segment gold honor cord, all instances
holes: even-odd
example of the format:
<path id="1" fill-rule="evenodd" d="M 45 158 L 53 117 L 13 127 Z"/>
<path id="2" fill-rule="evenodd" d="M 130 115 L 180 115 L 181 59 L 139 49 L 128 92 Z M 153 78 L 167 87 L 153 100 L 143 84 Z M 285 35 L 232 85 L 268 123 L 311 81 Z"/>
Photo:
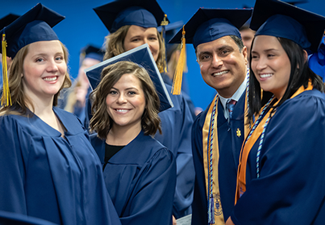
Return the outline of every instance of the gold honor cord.
<path id="1" fill-rule="evenodd" d="M 218 102 L 219 98 L 218 93 L 214 99 L 209 108 L 202 131 L 203 143 L 203 161 L 205 176 L 206 190 L 208 202 L 210 197 L 209 194 L 209 180 L 210 172 L 209 168 L 212 160 L 213 170 L 213 180 L 212 187 L 213 191 L 212 191 L 214 203 L 216 205 L 219 207 L 214 207 L 214 224 L 225 224 L 223 215 L 222 206 L 220 199 L 220 195 L 218 175 L 219 153 L 218 134 L 217 129 L 218 107 Z M 214 120 L 213 133 L 214 131 L 212 144 L 209 135 L 212 129 L 210 122 L 212 116 L 214 105 L 216 105 Z M 245 115 L 244 124 L 244 133 L 245 137 L 247 136 L 250 129 L 250 123 L 248 123 L 248 119 Z M 248 109 L 247 108 L 247 98 L 248 88 L 246 88 L 245 97 L 245 108 L 244 113 L 246 114 Z M 211 144 L 213 145 L 213 151 L 212 158 L 209 152 Z M 241 132 L 239 128 L 237 128 L 236 133 L 239 138 L 241 136 Z"/>
<path id="2" fill-rule="evenodd" d="M 7 56 L 6 51 L 7 43 L 5 38 L 5 34 L 3 34 L 2 39 L 2 65 L 3 87 L 3 91 L 1 99 L 1 105 L 7 107 L 5 106 L 10 106 L 12 105 L 11 101 L 11 97 L 9 88 L 7 70 Z"/>
<path id="3" fill-rule="evenodd" d="M 236 204 L 241 195 L 246 191 L 246 174 L 247 162 L 249 154 L 256 141 L 257 141 L 263 131 L 264 125 L 272 110 L 269 110 L 267 114 L 263 117 L 262 121 L 261 121 L 248 139 L 244 141 L 241 152 L 240 156 L 240 160 L 238 168 L 237 179 L 236 193 L 235 200 L 235 204 Z M 301 93 L 308 90 L 312 90 L 313 88 L 311 81 L 309 81 L 308 86 L 306 89 L 302 86 L 292 95 L 290 99 L 294 98 L 295 97 Z M 278 100 L 274 105 L 278 104 Z M 261 109 L 260 114 L 261 112 L 264 109 Z M 258 123 L 258 120 L 255 122 Z"/>

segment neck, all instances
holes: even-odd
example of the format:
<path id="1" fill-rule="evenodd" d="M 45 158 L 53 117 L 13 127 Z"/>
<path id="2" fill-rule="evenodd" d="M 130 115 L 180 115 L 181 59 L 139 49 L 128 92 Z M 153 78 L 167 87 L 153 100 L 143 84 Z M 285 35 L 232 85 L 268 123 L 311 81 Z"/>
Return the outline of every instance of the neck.
<path id="1" fill-rule="evenodd" d="M 46 99 L 34 98 L 35 97 L 31 98 L 29 97 L 30 102 L 31 100 L 32 105 L 27 104 L 27 106 L 32 112 L 32 109 L 34 109 L 33 113 L 38 116 L 41 117 L 43 116 L 41 115 L 46 115 L 53 114 L 53 95 L 52 97 L 45 100 Z"/>
<path id="2" fill-rule="evenodd" d="M 129 126 L 125 126 L 121 127 L 114 124 L 112 128 L 109 132 L 106 139 L 106 143 L 112 145 L 118 145 L 123 146 L 129 144 L 132 140 L 136 138 L 141 131 L 141 124 L 136 124 L 131 127 Z"/>

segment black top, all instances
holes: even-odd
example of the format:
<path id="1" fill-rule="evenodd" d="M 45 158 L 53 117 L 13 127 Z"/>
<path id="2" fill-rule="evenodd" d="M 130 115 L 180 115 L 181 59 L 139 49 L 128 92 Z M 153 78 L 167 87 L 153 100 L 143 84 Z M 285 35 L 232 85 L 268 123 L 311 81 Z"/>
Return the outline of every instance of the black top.
<path id="1" fill-rule="evenodd" d="M 112 157 L 120 150 L 124 147 L 126 146 L 120 146 L 110 145 L 106 143 L 105 144 L 105 156 L 104 161 L 105 163 L 103 167 L 103 171 L 110 158 Z"/>

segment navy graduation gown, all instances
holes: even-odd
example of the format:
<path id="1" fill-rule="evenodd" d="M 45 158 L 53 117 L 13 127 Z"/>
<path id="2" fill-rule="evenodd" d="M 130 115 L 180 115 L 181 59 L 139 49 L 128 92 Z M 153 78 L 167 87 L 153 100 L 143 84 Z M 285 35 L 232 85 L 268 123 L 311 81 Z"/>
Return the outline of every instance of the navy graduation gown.
<path id="1" fill-rule="evenodd" d="M 173 207 L 173 214 L 177 219 L 191 213 L 191 206 L 193 199 L 193 195 L 195 174 L 193 160 L 191 142 L 191 129 L 193 122 L 193 117 L 186 100 L 183 95 L 175 95 L 169 94 L 174 105 L 174 107 L 161 112 L 158 114 L 161 120 L 162 135 L 157 132 L 154 139 L 156 139 L 173 152 L 176 158 L 177 170 L 177 177 L 175 195 Z M 166 86 L 168 93 L 171 93 L 171 86 L 167 85 Z"/>
<path id="2" fill-rule="evenodd" d="M 233 210 L 235 199 L 236 183 L 237 171 L 241 146 L 244 138 L 244 121 L 245 91 L 234 107 L 232 117 L 229 122 L 225 119 L 223 110 L 224 110 L 220 100 L 218 102 L 218 115 L 217 122 L 219 151 L 219 186 L 221 202 L 225 220 L 229 217 L 232 210 Z M 192 216 L 192 225 L 201 225 L 208 224 L 208 203 L 206 190 L 204 166 L 203 165 L 203 158 L 202 129 L 204 125 L 205 119 L 210 106 L 206 110 L 199 114 L 193 125 L 192 132 L 193 137 L 192 142 L 193 156 L 196 175 L 195 180 L 194 197 L 192 207 L 193 211 Z M 241 130 L 241 135 L 237 137 L 237 129 Z"/>
<path id="3" fill-rule="evenodd" d="M 317 90 L 312 90 L 303 92 L 292 99 L 288 99 L 279 107 L 267 126 L 260 156 L 260 177 L 257 179 L 256 170 L 256 159 L 257 151 L 260 139 L 258 139 L 249 154 L 246 171 L 246 191 L 238 201 L 231 216 L 232 219 L 235 224 L 250 224 L 248 225 L 261 224 L 265 225 L 274 224 L 287 224 L 304 225 L 308 224 L 319 225 L 324 224 L 325 218 L 325 178 L 324 174 L 325 168 L 325 96 Z"/>
<path id="4" fill-rule="evenodd" d="M 150 136 L 146 135 L 141 131 L 137 137 L 113 156 L 108 162 L 104 169 L 104 177 L 107 189 L 123 225 L 129 224 L 136 225 L 150 224 L 161 225 L 167 225 L 172 223 L 172 207 L 175 189 L 176 177 L 176 167 L 175 158 L 171 152 L 157 141 Z M 104 164 L 105 152 L 105 140 L 101 140 L 94 133 L 91 137 L 91 142 L 103 165 Z"/>
<path id="5" fill-rule="evenodd" d="M 50 221 L 59 224 L 71 225 L 80 224 L 120 224 L 119 220 L 111 200 L 107 194 L 102 174 L 101 164 L 88 139 L 88 135 L 75 116 L 54 106 L 53 110 L 66 129 L 65 138 L 61 138 L 61 133 L 51 127 L 35 115 L 28 117 L 17 115 L 0 116 L 0 172 L 0 210 L 22 214 Z"/>
<path id="6" fill-rule="evenodd" d="M 26 215 L 9 212 L 4 211 L 0 211 L 0 224 L 3 225 L 56 225 L 56 224 L 40 219 L 34 217 L 26 216 Z"/>

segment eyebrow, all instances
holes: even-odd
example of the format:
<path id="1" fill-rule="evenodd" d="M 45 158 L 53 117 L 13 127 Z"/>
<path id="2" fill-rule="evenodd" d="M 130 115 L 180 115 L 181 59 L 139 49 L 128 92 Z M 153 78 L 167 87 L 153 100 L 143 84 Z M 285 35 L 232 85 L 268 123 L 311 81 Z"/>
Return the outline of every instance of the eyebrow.
<path id="1" fill-rule="evenodd" d="M 221 51 L 225 49 L 229 49 L 227 48 L 233 49 L 233 47 L 229 45 L 224 45 L 220 47 L 216 50 L 219 51 Z M 212 54 L 210 53 L 214 51 L 215 50 L 212 51 L 206 50 L 198 53 L 199 55 L 202 54 Z"/>
<path id="2" fill-rule="evenodd" d="M 278 52 L 280 50 L 273 48 L 269 48 L 271 49 L 267 49 L 263 50 L 263 52 L 267 52 L 274 51 Z M 253 51 L 253 50 L 250 52 L 255 53 L 259 53 L 257 51 Z"/>

